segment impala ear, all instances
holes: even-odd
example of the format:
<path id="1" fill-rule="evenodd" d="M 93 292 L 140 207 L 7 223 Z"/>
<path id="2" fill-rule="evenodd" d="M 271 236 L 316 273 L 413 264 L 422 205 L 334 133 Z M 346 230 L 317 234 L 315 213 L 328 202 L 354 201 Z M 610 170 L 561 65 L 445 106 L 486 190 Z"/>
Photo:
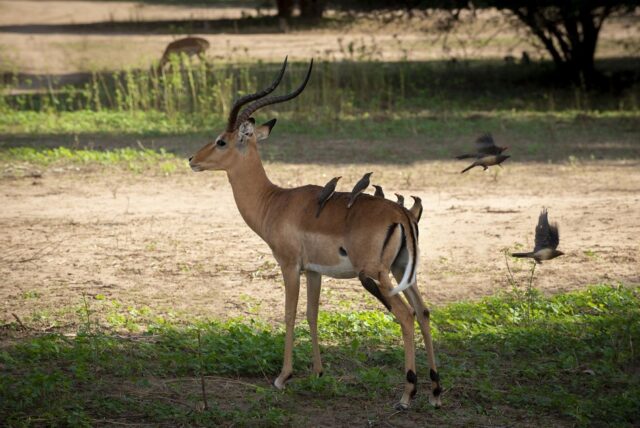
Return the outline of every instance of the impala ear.
<path id="1" fill-rule="evenodd" d="M 253 118 L 249 118 L 240 125 L 238 129 L 238 138 L 236 142 L 236 148 L 243 154 L 245 153 L 247 145 L 247 140 L 251 138 L 254 134 L 256 130 L 255 127 L 255 121 Z"/>
<path id="2" fill-rule="evenodd" d="M 238 129 L 239 133 L 243 136 L 251 136 L 255 131 L 255 121 L 253 118 L 249 118 L 249 119 L 241 124 Z"/>
<path id="3" fill-rule="evenodd" d="M 259 141 L 267 139 L 276 123 L 276 119 L 273 119 L 255 128 L 255 132 L 257 140 Z"/>

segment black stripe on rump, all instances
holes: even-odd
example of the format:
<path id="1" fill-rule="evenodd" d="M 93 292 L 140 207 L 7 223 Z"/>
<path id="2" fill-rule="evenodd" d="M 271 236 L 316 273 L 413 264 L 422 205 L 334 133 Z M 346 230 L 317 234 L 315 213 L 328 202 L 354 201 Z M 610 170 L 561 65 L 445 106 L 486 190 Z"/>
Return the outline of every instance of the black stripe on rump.
<path id="1" fill-rule="evenodd" d="M 398 225 L 398 223 L 392 223 L 388 228 L 383 244 L 381 251 L 381 259 L 387 246 L 390 240 L 393 233 Z"/>

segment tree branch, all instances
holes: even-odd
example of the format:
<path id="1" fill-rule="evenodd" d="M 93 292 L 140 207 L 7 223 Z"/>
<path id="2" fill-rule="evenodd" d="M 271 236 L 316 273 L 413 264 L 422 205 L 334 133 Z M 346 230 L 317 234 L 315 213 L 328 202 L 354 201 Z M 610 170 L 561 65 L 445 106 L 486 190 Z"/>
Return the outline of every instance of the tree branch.
<path id="1" fill-rule="evenodd" d="M 530 14 L 533 12 L 526 13 L 528 12 L 518 9 L 512 9 L 512 11 L 530 30 L 543 44 L 552 57 L 556 66 L 560 67 L 564 65 L 565 61 L 560 54 L 553 43 L 553 42 L 537 24 L 534 17 Z"/>

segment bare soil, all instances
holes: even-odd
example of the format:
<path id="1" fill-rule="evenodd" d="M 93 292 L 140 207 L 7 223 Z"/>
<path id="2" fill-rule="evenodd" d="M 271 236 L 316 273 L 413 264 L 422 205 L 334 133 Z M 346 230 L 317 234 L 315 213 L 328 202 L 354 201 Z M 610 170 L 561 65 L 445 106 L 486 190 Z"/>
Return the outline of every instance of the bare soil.
<path id="1" fill-rule="evenodd" d="M 280 272 L 266 244 L 245 225 L 237 210 L 224 173 L 192 173 L 186 170 L 168 176 L 125 173 L 111 169 L 45 170 L 40 177 L 6 177 L 0 180 L 0 241 L 3 249 L 0 258 L 0 323 L 13 321 L 12 313 L 32 321 L 76 323 L 77 315 L 68 311 L 86 296 L 102 295 L 134 307 L 148 306 L 159 312 L 221 318 L 248 315 L 280 323 L 285 299 Z M 486 172 L 475 169 L 461 176 L 461 163 L 434 161 L 405 165 L 327 165 L 270 163 L 265 166 L 274 183 L 288 187 L 309 183 L 324 184 L 330 177 L 342 175 L 341 190 L 349 190 L 365 171 L 374 171 L 373 182 L 383 185 L 388 196 L 395 192 L 422 197 L 425 211 L 420 224 L 421 249 L 419 286 L 430 305 L 476 299 L 510 289 L 504 250 L 533 248 L 535 226 L 540 209 L 548 206 L 551 220 L 559 222 L 561 234 L 560 248 L 566 255 L 538 267 L 533 285 L 547 294 L 577 289 L 599 282 L 640 283 L 640 169 L 637 161 L 597 161 L 575 164 L 509 163 L 504 169 Z M 379 303 L 368 297 L 357 280 L 323 279 L 322 310 L 380 308 Z M 507 258 L 516 278 L 525 284 L 531 264 Z M 299 318 L 303 318 L 305 293 L 302 289 Z"/>

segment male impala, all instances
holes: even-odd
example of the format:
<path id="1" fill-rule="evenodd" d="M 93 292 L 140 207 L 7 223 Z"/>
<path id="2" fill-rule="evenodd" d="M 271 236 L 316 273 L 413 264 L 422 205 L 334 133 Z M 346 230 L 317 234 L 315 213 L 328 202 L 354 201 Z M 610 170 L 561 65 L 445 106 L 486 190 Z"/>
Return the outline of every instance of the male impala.
<path id="1" fill-rule="evenodd" d="M 291 100 L 302 92 L 310 77 L 313 60 L 302 84 L 289 95 L 265 97 L 273 92 L 283 77 L 287 62 L 286 58 L 279 73 L 270 87 L 256 93 L 244 96 L 235 102 L 230 113 L 226 130 L 188 160 L 193 171 L 218 170 L 226 171 L 238 209 L 248 226 L 268 244 L 281 268 L 285 286 L 285 315 L 286 331 L 283 368 L 273 384 L 281 390 L 292 375 L 292 356 L 296 313 L 301 273 L 305 273 L 307 281 L 307 315 L 313 348 L 313 371 L 320 376 L 323 371 L 317 337 L 317 319 L 322 274 L 337 278 L 359 278 L 363 286 L 374 295 L 393 313 L 400 323 L 404 342 L 406 383 L 398 408 L 407 410 L 411 398 L 417 391 L 414 336 L 414 314 L 424 337 L 429 363 L 432 388 L 429 400 L 435 406 L 439 406 L 441 391 L 430 332 L 429 315 L 417 287 L 416 274 L 418 255 L 418 229 L 415 216 L 395 202 L 364 194 L 360 195 L 351 208 L 347 208 L 349 194 L 337 192 L 331 197 L 317 218 L 319 186 L 309 185 L 291 189 L 280 188 L 268 179 L 259 155 L 258 142 L 267 138 L 276 123 L 275 119 L 256 127 L 252 114 L 262 107 Z M 399 284 L 395 289 L 389 274 L 395 277 Z M 399 295 L 402 291 L 410 306 Z M 239 114 L 241 107 L 247 104 L 246 108 Z"/>

